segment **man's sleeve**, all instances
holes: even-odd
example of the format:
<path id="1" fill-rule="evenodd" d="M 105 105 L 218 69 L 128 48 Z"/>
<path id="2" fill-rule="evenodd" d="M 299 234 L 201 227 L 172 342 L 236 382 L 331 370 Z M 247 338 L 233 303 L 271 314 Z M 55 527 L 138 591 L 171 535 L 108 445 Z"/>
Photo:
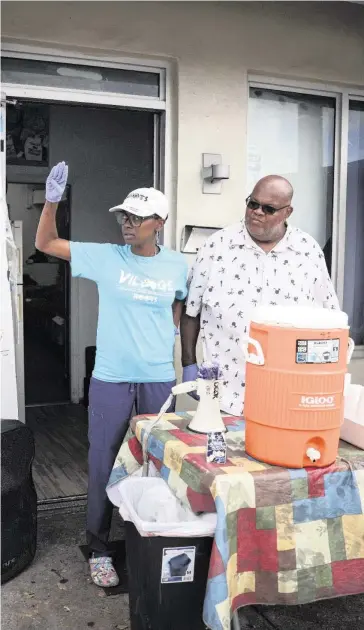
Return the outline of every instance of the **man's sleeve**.
<path id="1" fill-rule="evenodd" d="M 336 310 L 340 310 L 340 305 L 332 282 L 328 272 L 324 256 L 321 250 L 319 251 L 317 266 L 319 272 L 316 293 L 317 302 L 324 308 Z"/>
<path id="2" fill-rule="evenodd" d="M 105 254 L 109 244 L 89 243 L 74 242 L 70 241 L 71 259 L 71 272 L 73 277 L 79 277 L 89 279 L 98 282 L 100 273 L 106 258 Z"/>
<path id="3" fill-rule="evenodd" d="M 199 251 L 195 262 L 190 272 L 188 282 L 188 294 L 186 306 L 186 313 L 191 317 L 196 317 L 201 312 L 203 296 L 208 284 L 210 272 L 210 264 L 211 266 L 206 245 L 205 243 Z"/>

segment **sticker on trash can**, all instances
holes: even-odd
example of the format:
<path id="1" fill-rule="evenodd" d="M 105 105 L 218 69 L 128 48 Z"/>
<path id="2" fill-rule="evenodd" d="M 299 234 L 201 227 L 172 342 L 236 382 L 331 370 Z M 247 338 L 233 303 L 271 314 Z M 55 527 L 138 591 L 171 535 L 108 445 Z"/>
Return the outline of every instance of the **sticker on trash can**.
<path id="1" fill-rule="evenodd" d="M 296 363 L 303 364 L 313 364 L 336 363 L 339 361 L 339 351 L 340 343 L 339 339 L 324 339 L 320 340 L 316 339 L 308 339 L 304 340 L 297 340 L 296 345 Z"/>
<path id="2" fill-rule="evenodd" d="M 163 548 L 163 554 L 162 561 L 161 582 L 162 584 L 187 582 L 193 582 L 194 578 L 196 547 L 185 547 Z"/>

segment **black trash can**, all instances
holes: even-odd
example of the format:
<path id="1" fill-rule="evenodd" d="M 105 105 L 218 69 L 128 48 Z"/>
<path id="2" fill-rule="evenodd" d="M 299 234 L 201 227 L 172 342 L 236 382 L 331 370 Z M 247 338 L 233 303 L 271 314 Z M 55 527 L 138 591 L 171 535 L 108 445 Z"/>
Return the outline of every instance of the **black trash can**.
<path id="1" fill-rule="evenodd" d="M 1 509 L 2 513 L 1 524 L 1 583 L 4 583 L 16 576 L 28 566 L 35 556 L 37 537 L 37 497 L 32 476 L 32 464 L 35 452 L 34 438 L 31 430 L 24 424 L 16 420 L 1 420 Z"/>
<path id="2" fill-rule="evenodd" d="M 188 538 L 182 537 L 142 537 L 132 522 L 125 521 L 126 541 L 126 552 L 128 576 L 131 630 L 204 630 L 206 626 L 202 620 L 203 609 L 213 537 L 205 537 Z"/>

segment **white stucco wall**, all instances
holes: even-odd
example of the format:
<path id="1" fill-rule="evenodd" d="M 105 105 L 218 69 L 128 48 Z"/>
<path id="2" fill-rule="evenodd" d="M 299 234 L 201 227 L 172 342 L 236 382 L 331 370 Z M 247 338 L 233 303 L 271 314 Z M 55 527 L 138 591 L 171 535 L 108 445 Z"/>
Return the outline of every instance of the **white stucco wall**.
<path id="1" fill-rule="evenodd" d="M 244 207 L 246 163 L 247 75 L 253 73 L 304 80 L 347 84 L 364 88 L 364 7 L 348 2 L 49 2 L 6 2 L 2 4 L 2 38 L 11 42 L 64 50 L 68 53 L 76 51 L 103 56 L 131 56 L 169 59 L 174 62 L 173 91 L 173 132 L 175 141 L 173 145 L 173 194 L 176 204 L 176 222 L 175 239 L 178 244 L 183 224 L 224 225 L 240 217 Z M 221 153 L 225 162 L 231 166 L 231 179 L 224 184 L 222 196 L 202 195 L 200 176 L 202 152 Z"/>
<path id="2" fill-rule="evenodd" d="M 120 54 L 170 58 L 176 60 L 175 95 L 175 131 L 179 137 L 175 146 L 177 170 L 174 174 L 176 184 L 178 243 L 181 226 L 190 223 L 223 225 L 241 215 L 245 191 L 245 171 L 247 100 L 247 73 L 252 72 L 327 82 L 338 82 L 364 86 L 364 7 L 345 2 L 45 2 L 2 2 L 2 38 L 63 48 L 69 51 L 82 48 L 110 55 Z M 202 152 L 222 153 L 225 162 L 231 165 L 231 180 L 225 182 L 222 196 L 202 195 L 200 178 Z"/>

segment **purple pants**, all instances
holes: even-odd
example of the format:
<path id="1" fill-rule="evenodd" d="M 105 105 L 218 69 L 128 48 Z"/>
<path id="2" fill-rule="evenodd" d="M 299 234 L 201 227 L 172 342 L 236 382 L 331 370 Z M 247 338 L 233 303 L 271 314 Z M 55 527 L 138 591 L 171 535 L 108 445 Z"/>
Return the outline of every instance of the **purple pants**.
<path id="1" fill-rule="evenodd" d="M 90 552 L 100 556 L 107 555 L 107 546 L 110 530 L 113 507 L 106 494 L 106 488 L 116 456 L 127 431 L 134 407 L 137 415 L 158 413 L 170 394 L 175 382 L 135 384 L 131 383 L 109 383 L 92 378 L 89 395 L 89 453 L 88 462 L 89 468 L 88 491 L 87 520 L 87 542 Z M 169 411 L 175 410 L 173 404 Z"/>

